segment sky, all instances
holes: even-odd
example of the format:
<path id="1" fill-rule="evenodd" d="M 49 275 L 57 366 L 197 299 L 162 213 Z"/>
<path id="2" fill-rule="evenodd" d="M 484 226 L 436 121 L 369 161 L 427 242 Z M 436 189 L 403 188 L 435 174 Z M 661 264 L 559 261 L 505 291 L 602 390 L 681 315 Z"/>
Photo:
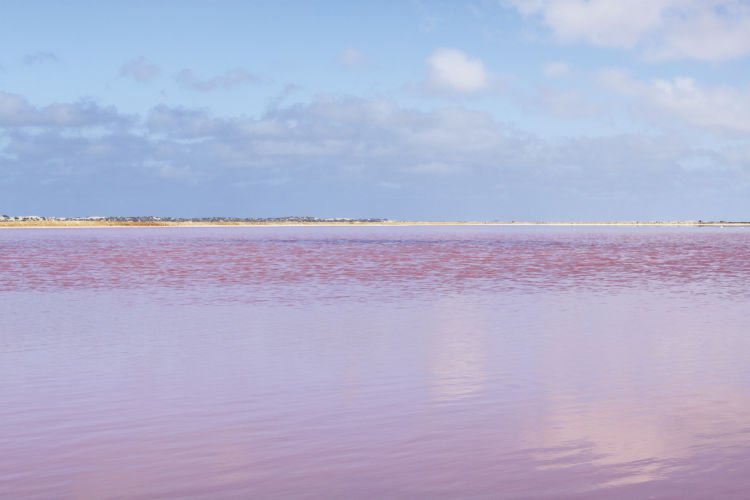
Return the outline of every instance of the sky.
<path id="1" fill-rule="evenodd" d="M 4 4 L 0 18 L 0 214 L 59 216 L 159 215 L 181 217 L 268 217 L 299 216 L 444 220 L 750 220 L 750 0 L 382 0 L 377 2 L 256 0 L 99 2 L 31 0 Z"/>

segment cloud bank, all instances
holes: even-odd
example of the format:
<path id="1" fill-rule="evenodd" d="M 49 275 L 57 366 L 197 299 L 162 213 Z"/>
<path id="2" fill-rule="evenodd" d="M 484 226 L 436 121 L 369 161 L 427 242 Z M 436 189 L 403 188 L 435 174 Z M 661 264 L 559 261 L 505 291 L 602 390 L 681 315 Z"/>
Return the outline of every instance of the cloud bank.
<path id="1" fill-rule="evenodd" d="M 162 189 L 220 189 L 250 190 L 258 195 L 289 186 L 299 199 L 314 195 L 327 197 L 322 206 L 360 192 L 360 202 L 349 200 L 350 209 L 372 196 L 411 196 L 412 214 L 424 201 L 452 195 L 466 204 L 463 208 L 523 205 L 529 212 L 528 201 L 537 197 L 540 208 L 556 199 L 573 211 L 579 201 L 595 199 L 631 210 L 635 195 L 642 204 L 675 203 L 684 195 L 709 196 L 721 190 L 729 201 L 726 186 L 744 196 L 750 184 L 750 148 L 718 149 L 696 143 L 680 135 L 623 134 L 549 141 L 502 123 L 487 114 L 458 107 L 444 107 L 428 111 L 413 109 L 382 99 L 337 98 L 321 96 L 309 102 L 281 106 L 256 117 L 214 116 L 205 110 L 159 105 L 142 116 L 127 116 L 90 102 L 62 103 L 39 107 L 14 94 L 1 94 L 0 103 L 0 167 L 4 184 L 20 181 L 61 186 L 83 185 L 91 178 L 104 185 L 118 178 L 116 191 L 160 185 Z"/>

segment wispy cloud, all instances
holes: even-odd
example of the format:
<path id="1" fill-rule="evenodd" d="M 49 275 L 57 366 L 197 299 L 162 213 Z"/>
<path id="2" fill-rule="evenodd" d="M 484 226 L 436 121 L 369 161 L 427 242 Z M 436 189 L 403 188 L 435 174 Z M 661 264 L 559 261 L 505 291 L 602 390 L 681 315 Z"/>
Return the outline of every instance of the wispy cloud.
<path id="1" fill-rule="evenodd" d="M 119 72 L 120 76 L 131 78 L 139 82 L 146 82 L 151 81 L 158 77 L 161 72 L 160 67 L 148 59 L 142 56 L 131 60 L 122 65 Z"/>
<path id="2" fill-rule="evenodd" d="M 200 78 L 191 70 L 186 68 L 180 71 L 175 78 L 178 84 L 185 88 L 200 92 L 210 92 L 218 90 L 229 90 L 250 84 L 256 83 L 260 80 L 256 75 L 242 68 L 232 69 L 228 70 L 221 74 L 207 78 Z"/>
<path id="3" fill-rule="evenodd" d="M 360 67 L 365 64 L 366 58 L 364 54 L 359 50 L 351 47 L 348 47 L 341 51 L 338 56 L 338 60 L 339 64 L 345 67 L 350 69 Z"/>
<path id="4" fill-rule="evenodd" d="M 267 108 L 268 110 L 272 110 L 277 109 L 289 98 L 296 93 L 303 89 L 301 86 L 294 84 L 290 83 L 283 86 L 279 93 L 270 99 Z"/>
<path id="5" fill-rule="evenodd" d="M 597 117 L 602 115 L 602 106 L 596 101 L 574 89 L 562 89 L 543 86 L 527 94 L 520 94 L 519 103 L 526 110 L 538 112 L 566 120 Z"/>
<path id="6" fill-rule="evenodd" d="M 27 66 L 37 65 L 49 63 L 54 63 L 59 61 L 59 57 L 55 53 L 47 51 L 40 51 L 27 54 L 22 57 L 20 61 L 22 65 Z"/>
<path id="7" fill-rule="evenodd" d="M 560 78 L 568 76 L 571 72 L 571 69 L 567 62 L 561 61 L 551 61 L 546 63 L 542 67 L 542 71 L 544 75 L 550 78 Z"/>
<path id="8" fill-rule="evenodd" d="M 412 4 L 417 13 L 418 19 L 418 26 L 420 30 L 426 33 L 432 33 L 439 27 L 440 22 L 434 10 L 429 3 L 426 3 L 420 0 L 412 0 Z"/>
<path id="9" fill-rule="evenodd" d="M 656 120 L 662 120 L 667 116 L 672 119 L 672 124 L 685 124 L 722 130 L 746 133 L 750 131 L 750 87 L 741 88 L 724 85 L 709 86 L 700 83 L 690 76 L 683 76 L 645 80 L 635 78 L 627 71 L 615 68 L 600 71 L 599 78 L 604 87 L 618 94 L 636 99 L 636 102 L 646 108 L 657 112 L 654 116 Z"/>

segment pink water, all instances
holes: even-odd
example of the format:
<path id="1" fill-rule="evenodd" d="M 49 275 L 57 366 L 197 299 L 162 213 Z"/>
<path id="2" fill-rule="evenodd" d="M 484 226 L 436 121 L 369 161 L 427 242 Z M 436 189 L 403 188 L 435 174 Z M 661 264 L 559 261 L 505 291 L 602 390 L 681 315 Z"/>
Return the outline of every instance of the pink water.
<path id="1" fill-rule="evenodd" d="M 743 498 L 750 496 L 750 231 L 723 229 L 584 229 L 469 227 L 321 228 L 151 228 L 0 230 L 0 497 L 12 499 L 89 498 Z"/>

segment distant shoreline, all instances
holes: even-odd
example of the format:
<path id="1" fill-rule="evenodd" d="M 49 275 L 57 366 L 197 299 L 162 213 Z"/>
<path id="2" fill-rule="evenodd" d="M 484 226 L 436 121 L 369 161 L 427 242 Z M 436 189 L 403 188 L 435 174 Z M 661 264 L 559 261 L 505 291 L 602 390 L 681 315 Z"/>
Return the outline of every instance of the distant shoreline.
<path id="1" fill-rule="evenodd" d="M 649 222 L 633 221 L 591 222 L 520 222 L 442 221 L 395 221 L 361 222 L 357 221 L 325 222 L 201 222 L 179 221 L 77 221 L 44 220 L 40 221 L 0 221 L 0 228 L 111 228 L 134 227 L 300 227 L 389 227 L 416 226 L 501 226 L 510 227 L 514 226 L 595 227 L 750 227 L 750 222 L 704 221 L 653 221 Z"/>

